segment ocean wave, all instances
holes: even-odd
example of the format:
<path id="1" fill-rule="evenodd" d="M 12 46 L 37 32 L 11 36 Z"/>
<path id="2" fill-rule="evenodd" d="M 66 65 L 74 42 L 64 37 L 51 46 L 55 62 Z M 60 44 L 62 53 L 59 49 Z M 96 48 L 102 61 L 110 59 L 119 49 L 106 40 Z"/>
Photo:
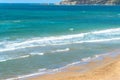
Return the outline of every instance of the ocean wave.
<path id="1" fill-rule="evenodd" d="M 0 62 L 3 62 L 11 60 L 20 59 L 27 58 L 31 56 L 29 55 L 24 55 L 22 56 L 16 57 L 12 57 L 0 58 Z"/>
<path id="2" fill-rule="evenodd" d="M 0 58 L 0 62 L 3 62 L 11 60 L 21 59 L 31 57 L 37 55 L 41 56 L 45 54 L 44 53 L 34 52 L 30 53 L 28 55 L 18 56 L 14 57 L 6 56 L 1 56 Z"/>
<path id="3" fill-rule="evenodd" d="M 52 53 L 61 52 L 66 52 L 70 50 L 70 48 L 66 48 L 64 49 L 60 49 L 52 51 L 51 50 Z"/>
<path id="4" fill-rule="evenodd" d="M 3 62 L 11 60 L 19 59 L 26 58 L 34 56 L 43 56 L 44 54 L 48 54 L 44 52 L 45 53 L 41 52 L 31 52 L 29 53 L 25 53 L 25 55 L 21 56 L 12 56 L 14 57 L 11 56 L 12 54 L 10 56 L 8 55 L 1 55 L 0 60 L 0 62 Z M 52 50 L 48 53 L 51 53 L 49 54 L 54 53 L 66 52 L 70 50 L 70 48 L 63 48 L 65 49 L 60 49 Z"/>
<path id="5" fill-rule="evenodd" d="M 81 65 L 81 63 L 86 62 L 88 63 L 92 61 L 99 60 L 99 58 L 102 58 L 103 61 L 103 58 L 107 57 L 105 56 L 110 57 L 115 57 L 119 55 L 120 55 L 119 50 L 116 50 L 116 51 L 105 53 L 97 55 L 96 55 L 89 57 L 83 58 L 79 61 L 74 62 L 66 65 L 62 67 L 53 69 L 49 69 L 43 68 L 38 70 L 38 72 L 29 74 L 27 75 L 22 75 L 17 77 L 6 79 L 7 80 L 12 80 L 25 79 L 35 76 L 39 75 L 40 76 L 41 75 L 53 73 L 59 72 L 63 71 L 63 70 L 68 68 L 72 66 L 79 65 Z M 114 54 L 113 55 L 113 53 L 114 53 Z"/>
<path id="6" fill-rule="evenodd" d="M 20 41 L 6 41 L 0 42 L 1 43 L 3 44 L 0 44 L 0 52 L 2 52 L 14 50 L 26 48 L 33 47 L 41 46 L 56 45 L 63 45 L 70 44 L 79 43 L 83 43 L 98 42 L 103 42 L 107 41 L 120 40 L 120 28 L 113 28 L 115 29 L 111 29 L 96 31 L 90 32 L 77 34 L 69 35 L 57 36 L 51 37 L 35 38 L 28 39 Z"/>
<path id="7" fill-rule="evenodd" d="M 41 75 L 47 73 L 46 70 L 48 69 L 44 68 L 39 70 L 41 71 L 38 73 L 34 73 L 26 75 L 24 75 L 16 77 L 5 79 L 6 80 L 15 80 L 22 79 L 34 76 L 39 75 Z"/>
<path id="8" fill-rule="evenodd" d="M 36 55 L 44 55 L 44 53 L 33 52 L 29 54 L 33 56 Z"/>

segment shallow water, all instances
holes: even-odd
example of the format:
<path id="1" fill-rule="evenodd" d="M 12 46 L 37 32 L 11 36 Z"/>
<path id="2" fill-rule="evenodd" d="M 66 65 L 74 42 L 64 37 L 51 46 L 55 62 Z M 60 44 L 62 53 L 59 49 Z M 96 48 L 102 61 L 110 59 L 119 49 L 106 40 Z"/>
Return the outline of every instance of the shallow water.
<path id="1" fill-rule="evenodd" d="M 13 77 L 22 76 L 30 74 L 29 76 L 39 73 L 40 74 L 47 72 L 49 70 L 53 70 L 57 68 L 60 68 L 69 64 L 83 60 L 85 60 L 93 56 L 102 54 L 109 53 L 113 51 L 119 50 L 120 42 L 120 22 L 119 24 L 120 18 L 120 6 L 52 6 L 44 6 L 36 4 L 0 4 L 0 59 L 0 79 L 12 78 Z"/>

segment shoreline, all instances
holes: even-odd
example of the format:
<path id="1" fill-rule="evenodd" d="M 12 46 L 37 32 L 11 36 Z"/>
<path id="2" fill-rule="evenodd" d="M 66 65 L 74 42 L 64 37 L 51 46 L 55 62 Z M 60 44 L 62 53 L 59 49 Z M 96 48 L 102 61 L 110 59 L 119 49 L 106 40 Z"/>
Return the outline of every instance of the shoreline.
<path id="1" fill-rule="evenodd" d="M 118 60 L 118 56 L 120 56 L 119 50 L 114 50 L 114 51 L 102 54 L 96 55 L 89 57 L 82 58 L 80 61 L 74 62 L 58 68 L 53 68 L 55 69 L 48 70 L 44 68 L 43 70 L 42 68 L 40 72 L 37 72 L 29 74 L 19 76 L 10 78 L 7 79 L 10 80 L 14 80 L 23 79 L 27 80 L 25 79 L 30 80 L 28 79 L 32 80 L 30 79 L 34 80 L 34 79 L 36 80 L 36 78 L 40 78 L 40 79 L 41 80 L 41 76 L 42 78 L 43 76 L 46 77 L 51 75 L 53 76 L 57 74 L 62 73 L 63 75 L 64 71 L 66 73 L 71 73 L 71 72 L 73 73 L 80 72 L 76 74 L 82 74 L 90 71 L 97 68 L 98 67 L 104 66 L 105 65 L 109 63 L 114 61 L 115 59 L 116 61 L 116 57 Z M 49 80 L 48 78 L 47 80 Z"/>
<path id="2" fill-rule="evenodd" d="M 120 80 L 120 67 L 119 69 L 120 65 L 120 56 L 118 53 L 118 55 L 113 57 L 111 56 L 103 56 L 103 60 L 93 60 L 86 64 L 82 65 L 74 65 L 69 67 L 65 69 L 60 72 L 52 73 L 53 74 L 48 74 L 41 76 L 40 75 L 34 76 L 30 78 L 27 79 L 30 80 Z"/>

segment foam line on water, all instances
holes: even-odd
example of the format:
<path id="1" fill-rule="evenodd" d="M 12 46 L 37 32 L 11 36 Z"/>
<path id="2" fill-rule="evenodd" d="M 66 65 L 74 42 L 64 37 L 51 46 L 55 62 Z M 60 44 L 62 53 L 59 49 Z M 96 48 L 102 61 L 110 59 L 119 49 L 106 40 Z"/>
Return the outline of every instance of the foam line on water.
<path id="1" fill-rule="evenodd" d="M 34 56 L 35 55 L 44 55 L 44 53 L 35 52 L 31 52 L 33 53 L 31 53 L 29 54 Z"/>
<path id="2" fill-rule="evenodd" d="M 13 57 L 15 58 L 8 57 L 10 58 L 0 60 L 0 62 L 11 61 L 9 60 L 21 59 L 30 57 L 30 55 L 23 55 L 25 56 Z"/>
<path id="3" fill-rule="evenodd" d="M 0 58 L 0 62 L 3 62 L 11 60 L 20 59 L 26 58 L 38 55 L 39 56 L 45 55 L 43 54 L 45 53 L 33 52 L 31 53 L 30 53 L 26 55 L 14 57 L 6 56 L 1 56 Z"/>
<path id="4" fill-rule="evenodd" d="M 3 62 L 11 60 L 20 59 L 27 58 L 31 56 L 29 55 L 25 55 L 23 56 L 15 57 L 11 58 L 13 57 L 9 57 L 6 59 L 1 59 L 0 62 Z"/>
<path id="5" fill-rule="evenodd" d="M 70 35 L 56 36 L 50 37 L 36 38 L 28 39 L 21 41 L 10 41 L 2 42 L 4 43 L 0 42 L 1 43 L 2 43 L 1 45 L 0 43 L 0 52 L 2 52 L 14 50 L 26 48 L 33 47 L 41 46 L 56 45 L 64 45 L 68 44 L 81 43 L 97 42 L 111 41 L 116 40 L 120 40 L 120 28 L 113 28 L 115 29 L 111 29 L 96 31 L 91 32 L 76 34 Z"/>
<path id="6" fill-rule="evenodd" d="M 35 76 L 39 75 L 40 76 L 41 75 L 53 73 L 59 72 L 71 66 L 78 65 L 79 65 L 83 62 L 88 62 L 89 63 L 91 61 L 96 60 L 100 58 L 102 58 L 108 56 L 114 57 L 115 56 L 120 55 L 119 51 L 118 50 L 116 51 L 110 52 L 98 55 L 96 55 L 89 57 L 83 58 L 79 61 L 68 64 L 62 67 L 53 69 L 49 69 L 43 68 L 44 69 L 39 69 L 38 72 L 29 74 L 28 75 L 24 75 L 12 78 L 6 79 L 7 80 L 13 80 L 24 79 Z M 114 54 L 113 55 L 113 53 L 114 53 Z"/>
<path id="7" fill-rule="evenodd" d="M 58 49 L 50 52 L 53 52 L 51 53 L 62 52 L 66 52 L 70 50 L 70 48 L 66 48 L 64 49 Z"/>

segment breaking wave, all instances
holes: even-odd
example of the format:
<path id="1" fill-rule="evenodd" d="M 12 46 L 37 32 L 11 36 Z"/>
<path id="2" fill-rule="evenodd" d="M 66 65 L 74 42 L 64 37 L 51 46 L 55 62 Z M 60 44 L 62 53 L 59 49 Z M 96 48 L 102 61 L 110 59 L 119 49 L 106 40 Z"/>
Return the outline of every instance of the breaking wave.
<path id="1" fill-rule="evenodd" d="M 28 39 L 20 41 L 4 41 L 0 42 L 0 52 L 2 52 L 14 50 L 26 48 L 33 47 L 41 46 L 56 45 L 63 45 L 70 44 L 79 43 L 83 43 L 98 42 L 102 42 L 116 40 L 120 40 L 120 28 L 115 28 L 113 29 L 109 29 L 97 31 L 90 32 L 77 34 L 69 35 L 57 36 L 51 37 L 35 38 Z"/>
<path id="2" fill-rule="evenodd" d="M 20 59 L 30 57 L 30 55 L 22 55 L 24 56 L 14 57 L 13 58 L 11 57 L 1 58 L 0 56 L 0 62 L 3 62 L 11 60 Z"/>
<path id="3" fill-rule="evenodd" d="M 45 54 L 43 53 L 33 52 L 26 55 L 18 56 L 11 57 L 9 56 L 2 56 L 1 54 L 0 58 L 0 62 L 5 62 L 6 61 L 19 59 L 28 58 L 36 55 L 41 56 Z"/>
<path id="4" fill-rule="evenodd" d="M 29 77 L 31 77 L 39 75 L 40 76 L 41 75 L 53 73 L 59 72 L 65 69 L 70 67 L 71 66 L 80 65 L 84 62 L 87 62 L 88 63 L 95 60 L 99 60 L 99 57 L 101 60 L 101 57 L 103 61 L 103 58 L 107 56 L 108 57 L 112 57 L 110 58 L 115 57 L 119 55 L 120 55 L 119 51 L 118 50 L 116 51 L 111 52 L 100 54 L 101 55 L 96 55 L 89 57 L 83 58 L 79 61 L 71 63 L 59 68 L 51 69 L 43 68 L 38 70 L 38 72 L 29 74 L 28 75 L 24 75 L 12 78 L 6 79 L 7 80 L 12 80 L 25 79 Z M 114 53 L 116 54 L 113 54 Z"/>
<path id="5" fill-rule="evenodd" d="M 52 53 L 61 52 L 66 52 L 70 50 L 69 48 L 64 48 L 66 49 L 60 49 L 52 51 L 51 50 Z"/>

